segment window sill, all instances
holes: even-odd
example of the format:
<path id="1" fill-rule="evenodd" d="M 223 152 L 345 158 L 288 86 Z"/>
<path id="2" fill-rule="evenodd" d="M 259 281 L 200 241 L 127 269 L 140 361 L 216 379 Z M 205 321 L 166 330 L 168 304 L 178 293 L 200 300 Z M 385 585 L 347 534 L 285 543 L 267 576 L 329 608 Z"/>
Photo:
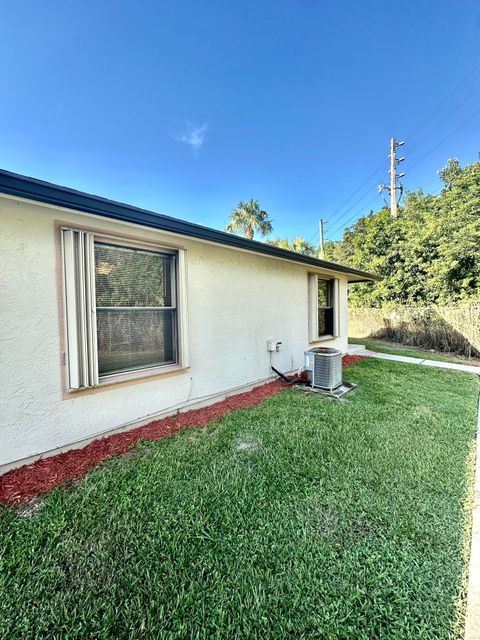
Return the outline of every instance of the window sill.
<path id="1" fill-rule="evenodd" d="M 111 384 L 128 380 L 142 379 L 148 377 L 175 372 L 183 368 L 180 364 L 174 363 L 176 364 L 169 364 L 147 368 L 134 371 L 127 371 L 114 374 L 106 375 L 100 378 L 99 386 Z"/>
<path id="2" fill-rule="evenodd" d="M 336 339 L 336 337 L 332 335 L 324 335 L 326 336 L 321 336 L 317 338 L 309 340 L 309 344 L 315 344 L 317 343 Z"/>
<path id="3" fill-rule="evenodd" d="M 103 391 L 108 389 L 115 385 L 126 384 L 133 384 L 145 381 L 150 381 L 155 378 L 172 376 L 188 372 L 188 367 L 176 364 L 174 365 L 169 365 L 131 372 L 115 374 L 101 378 L 99 384 L 95 386 L 78 389 L 66 390 L 64 397 L 69 398 L 77 396 L 75 395 L 93 393 Z"/>

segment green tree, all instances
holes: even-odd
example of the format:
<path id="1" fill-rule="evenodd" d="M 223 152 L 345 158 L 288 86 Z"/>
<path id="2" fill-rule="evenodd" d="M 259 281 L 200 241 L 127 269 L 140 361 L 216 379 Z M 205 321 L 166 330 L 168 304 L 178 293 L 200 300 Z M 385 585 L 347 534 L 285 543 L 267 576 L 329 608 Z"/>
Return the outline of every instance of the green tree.
<path id="1" fill-rule="evenodd" d="M 386 303 L 411 305 L 454 304 L 473 299 L 480 300 L 480 161 L 462 168 L 457 160 L 449 160 L 445 168 L 438 172 L 445 186 L 438 195 L 426 194 L 421 190 L 408 192 L 397 218 L 393 219 L 386 208 L 359 219 L 345 232 L 341 241 L 327 244 L 326 255 L 328 259 L 379 274 L 384 278 L 382 282 L 357 285 L 351 288 L 350 299 L 352 305 L 381 305 Z"/>
<path id="2" fill-rule="evenodd" d="M 280 247 L 288 250 L 307 255 L 313 256 L 317 255 L 317 251 L 313 245 L 305 240 L 302 236 L 297 236 L 291 240 L 287 238 L 281 238 L 269 240 L 267 242 L 268 244 Z"/>
<path id="3" fill-rule="evenodd" d="M 258 201 L 252 199 L 246 202 L 240 201 L 236 208 L 231 211 L 229 222 L 224 230 L 231 233 L 239 233 L 245 235 L 248 239 L 252 239 L 257 231 L 263 236 L 271 233 L 273 229 L 272 222 L 269 217 L 267 212 L 261 209 Z"/>
<path id="4" fill-rule="evenodd" d="M 462 169 L 458 159 L 454 158 L 448 159 L 448 161 L 446 166 L 440 170 L 439 170 L 438 174 L 443 183 L 444 183 L 445 189 L 450 189 L 460 177 L 462 174 Z"/>

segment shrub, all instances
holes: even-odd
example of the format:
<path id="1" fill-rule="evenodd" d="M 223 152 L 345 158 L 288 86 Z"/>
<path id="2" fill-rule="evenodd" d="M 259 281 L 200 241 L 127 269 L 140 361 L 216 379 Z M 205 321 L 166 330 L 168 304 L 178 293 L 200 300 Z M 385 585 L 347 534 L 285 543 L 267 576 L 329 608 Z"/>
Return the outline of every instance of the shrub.
<path id="1" fill-rule="evenodd" d="M 367 337 L 385 339 L 409 345 L 455 353 L 469 357 L 480 356 L 480 303 L 462 306 L 450 307 L 407 307 L 385 308 L 350 308 L 349 313 L 349 334 L 356 337 Z"/>

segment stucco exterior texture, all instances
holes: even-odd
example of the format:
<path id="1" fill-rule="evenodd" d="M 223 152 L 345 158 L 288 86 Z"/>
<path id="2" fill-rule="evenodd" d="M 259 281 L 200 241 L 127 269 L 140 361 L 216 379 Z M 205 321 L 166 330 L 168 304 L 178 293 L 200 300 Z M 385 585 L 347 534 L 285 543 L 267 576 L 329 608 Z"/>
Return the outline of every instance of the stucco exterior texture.
<path id="1" fill-rule="evenodd" d="M 199 401 L 218 400 L 220 396 L 263 382 L 271 376 L 270 363 L 282 371 L 293 371 L 303 365 L 304 351 L 310 347 L 308 327 L 308 274 L 323 271 L 305 265 L 165 233 L 139 226 L 5 196 L 0 196 L 0 266 L 1 288 L 0 321 L 0 394 L 1 414 L 0 437 L 0 472 L 40 455 L 54 453 L 117 428 L 142 423 L 180 407 L 194 406 Z M 189 367 L 174 374 L 160 375 L 78 392 L 66 392 L 63 367 L 61 267 L 59 241 L 61 223 L 181 248 L 187 251 L 188 348 Z M 339 337 L 322 342 L 318 346 L 334 346 L 347 351 L 347 277 L 336 272 L 322 272 L 327 276 L 339 278 Z M 267 351 L 267 339 L 282 340 L 280 351 L 271 353 Z"/>

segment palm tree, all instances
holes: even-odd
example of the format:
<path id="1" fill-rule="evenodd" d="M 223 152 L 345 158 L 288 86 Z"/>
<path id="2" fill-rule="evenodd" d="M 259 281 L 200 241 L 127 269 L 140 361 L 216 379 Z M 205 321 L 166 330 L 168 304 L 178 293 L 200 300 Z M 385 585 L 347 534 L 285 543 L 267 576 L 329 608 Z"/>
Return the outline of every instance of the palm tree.
<path id="1" fill-rule="evenodd" d="M 315 248 L 311 243 L 307 242 L 302 236 L 297 236 L 291 240 L 287 238 L 281 238 L 270 240 L 268 240 L 268 244 L 276 246 L 292 251 L 303 254 L 312 256 L 316 256 L 317 252 Z"/>
<path id="2" fill-rule="evenodd" d="M 268 234 L 273 230 L 272 223 L 268 216 L 267 212 L 261 209 L 258 201 L 252 199 L 246 202 L 240 201 L 236 208 L 232 210 L 228 224 L 224 230 L 231 233 L 240 232 L 249 239 L 253 239 L 255 231 L 258 231 L 262 236 Z"/>

